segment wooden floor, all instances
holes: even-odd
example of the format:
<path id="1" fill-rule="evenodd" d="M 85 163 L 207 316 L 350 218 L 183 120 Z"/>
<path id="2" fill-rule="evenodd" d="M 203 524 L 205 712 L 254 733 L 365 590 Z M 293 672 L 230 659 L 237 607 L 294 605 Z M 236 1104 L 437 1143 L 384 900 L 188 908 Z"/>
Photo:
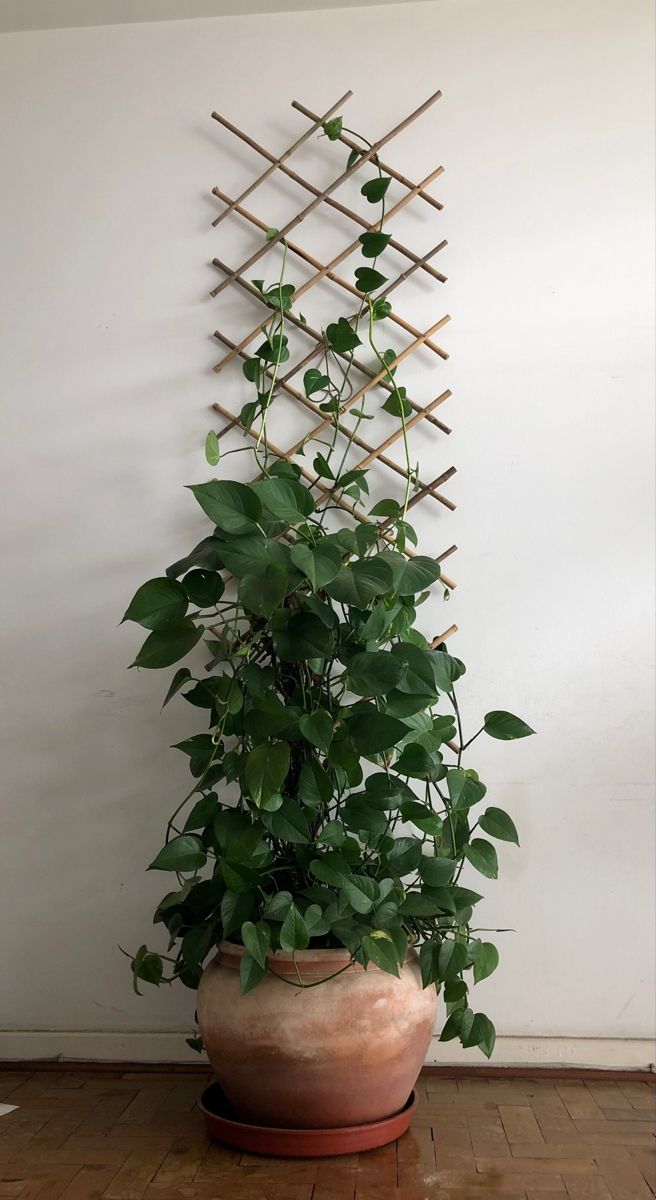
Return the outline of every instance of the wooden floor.
<path id="1" fill-rule="evenodd" d="M 654 1200 L 654 1089 L 644 1082 L 562 1081 L 551 1079 L 445 1079 L 425 1074 L 418 1085 L 419 1104 L 412 1130 L 396 1144 L 363 1155 L 321 1160 L 279 1160 L 243 1155 L 208 1141 L 196 1102 L 206 1082 L 201 1074 L 131 1072 L 0 1071 L 0 1103 L 17 1105 L 13 1112 L 0 1116 L 0 1196 L 33 1200 L 230 1200 L 484 1200 L 567 1200 Z"/>

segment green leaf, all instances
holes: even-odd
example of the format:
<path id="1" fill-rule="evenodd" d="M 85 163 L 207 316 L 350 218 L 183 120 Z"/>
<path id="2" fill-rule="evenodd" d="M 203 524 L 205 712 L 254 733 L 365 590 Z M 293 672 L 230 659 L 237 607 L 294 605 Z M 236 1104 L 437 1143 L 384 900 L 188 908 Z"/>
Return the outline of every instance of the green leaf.
<path id="1" fill-rule="evenodd" d="M 419 867 L 421 878 L 429 887 L 441 887 L 450 883 L 457 866 L 457 861 L 450 858 L 424 856 Z"/>
<path id="2" fill-rule="evenodd" d="M 481 895 L 469 889 L 453 885 L 448 889 L 456 907 L 456 913 L 460 913 L 463 909 L 473 907 L 482 899 Z"/>
<path id="3" fill-rule="evenodd" d="M 312 859 L 310 863 L 310 873 L 321 882 L 334 887 L 341 887 L 344 879 L 350 876 L 350 868 L 342 853 L 332 850 L 318 858 Z"/>
<path id="4" fill-rule="evenodd" d="M 269 832 L 280 840 L 294 844 L 308 844 L 310 840 L 307 818 L 304 812 L 294 800 L 284 797 L 281 804 L 273 811 L 267 811 L 262 814 L 262 819 Z"/>
<path id="5" fill-rule="evenodd" d="M 393 646 L 391 652 L 406 668 L 399 686 L 399 691 L 415 696 L 424 695 L 437 698 L 437 691 L 433 661 L 433 656 L 427 651 L 408 642 L 399 642 Z"/>
<path id="6" fill-rule="evenodd" d="M 167 692 L 163 703 L 162 708 L 166 706 L 176 693 L 177 694 L 193 677 L 188 668 L 184 667 L 178 669 L 175 674 Z"/>
<path id="7" fill-rule="evenodd" d="M 401 507 L 397 501 L 389 498 L 385 498 L 376 504 L 370 511 L 370 516 L 382 516 L 395 518 L 399 516 L 401 512 Z"/>
<path id="8" fill-rule="evenodd" d="M 395 589 L 400 596 L 407 596 L 414 595 L 429 588 L 440 576 L 441 571 L 439 564 L 429 557 L 418 555 L 406 561 L 403 570 L 395 583 Z"/>
<path id="9" fill-rule="evenodd" d="M 240 967 L 240 994 L 245 995 L 259 983 L 267 972 L 267 967 L 266 960 L 264 964 L 259 963 L 251 953 L 247 951 L 241 958 Z"/>
<path id="10" fill-rule="evenodd" d="M 382 405 L 382 410 L 395 417 L 409 417 L 412 411 L 411 406 L 406 397 L 406 389 L 396 385 L 394 390 Z"/>
<path id="11" fill-rule="evenodd" d="M 257 805 L 280 791 L 289 770 L 290 758 L 289 745 L 285 742 L 266 742 L 254 748 L 247 756 L 244 771 L 245 781 L 253 801 Z"/>
<path id="12" fill-rule="evenodd" d="M 368 876 L 354 875 L 345 877 L 341 884 L 342 890 L 354 910 L 362 915 L 371 911 L 379 895 L 379 888 L 377 883 Z"/>
<path id="13" fill-rule="evenodd" d="M 327 389 L 330 385 L 330 378 L 326 375 L 316 368 L 311 368 L 304 373 L 303 380 L 304 391 L 308 398 L 315 393 Z"/>
<path id="14" fill-rule="evenodd" d="M 306 610 L 316 615 L 324 626 L 329 630 L 336 630 L 339 624 L 338 616 L 330 605 L 313 594 L 309 593 L 303 595 L 303 604 Z"/>
<path id="15" fill-rule="evenodd" d="M 316 615 L 302 612 L 293 615 L 284 629 L 274 631 L 274 646 L 278 657 L 287 662 L 297 662 L 312 659 L 330 657 L 332 645 L 331 633 Z"/>
<path id="16" fill-rule="evenodd" d="M 378 271 L 372 268 L 364 267 L 358 267 L 354 273 L 356 282 L 356 286 L 359 291 L 366 294 L 374 292 L 388 281 L 388 278 Z"/>
<path id="17" fill-rule="evenodd" d="M 285 312 L 291 310 L 296 286 L 292 283 L 283 284 L 277 283 L 265 289 L 263 280 L 252 280 L 253 284 L 257 287 L 266 303 L 279 311 Z M 282 355 L 280 361 L 285 361 L 289 356 L 287 349 L 287 339 L 283 338 L 279 343 L 274 337 L 274 361 L 277 356 L 278 346 L 282 349 Z M 265 392 L 265 404 L 268 400 L 268 392 Z"/>
<path id="18" fill-rule="evenodd" d="M 234 933 L 241 929 L 243 922 L 248 919 L 253 909 L 255 901 L 255 896 L 253 892 L 237 893 L 227 890 L 222 897 L 220 911 L 224 937 L 229 938 Z"/>
<path id="19" fill-rule="evenodd" d="M 258 872 L 242 863 L 233 863 L 224 858 L 221 864 L 221 872 L 227 888 L 234 893 L 246 893 L 258 886 L 259 878 Z"/>
<path id="20" fill-rule="evenodd" d="M 422 917 L 434 917 L 439 915 L 442 911 L 441 907 L 434 897 L 420 892 L 409 892 L 406 896 L 401 906 L 401 912 L 402 916 Z"/>
<path id="21" fill-rule="evenodd" d="M 489 735 L 499 740 L 513 740 L 531 735 L 535 733 L 523 720 L 505 711 L 497 710 L 485 714 L 484 729 Z"/>
<path id="22" fill-rule="evenodd" d="M 280 943 L 281 949 L 289 953 L 306 948 L 309 942 L 309 932 L 304 918 L 293 902 L 287 910 L 280 932 Z"/>
<path id="23" fill-rule="evenodd" d="M 440 753 L 431 753 L 418 743 L 410 743 L 403 750 L 401 754 L 394 764 L 393 769 L 402 775 L 414 778 L 434 780 L 440 777 L 442 760 Z"/>
<path id="24" fill-rule="evenodd" d="M 444 987 L 444 998 L 447 1003 L 457 1003 L 466 999 L 468 990 L 466 981 L 462 979 L 457 978 L 446 981 Z"/>
<path id="25" fill-rule="evenodd" d="M 440 1041 L 445 1042 L 459 1037 L 463 1016 L 463 1010 L 457 1010 L 449 1015 L 440 1035 Z"/>
<path id="26" fill-rule="evenodd" d="M 367 958 L 382 970 L 399 978 L 399 968 L 396 948 L 389 934 L 381 930 L 376 930 L 371 934 L 365 935 L 362 940 L 362 947 Z"/>
<path id="27" fill-rule="evenodd" d="M 211 824 L 218 810 L 217 794 L 214 792 L 210 792 L 200 798 L 193 807 L 188 816 L 185 822 L 183 832 L 186 832 L 205 828 Z"/>
<path id="28" fill-rule="evenodd" d="M 485 1014 L 476 1013 L 466 1033 L 464 1027 L 464 1020 L 461 1029 L 461 1040 L 464 1047 L 479 1046 L 488 1059 L 493 1053 L 496 1037 L 494 1025 Z"/>
<path id="29" fill-rule="evenodd" d="M 136 982 L 140 980 L 159 986 L 163 973 L 163 963 L 160 956 L 147 950 L 147 946 L 143 945 L 139 949 L 131 962 L 134 990 L 137 995 L 141 995 Z"/>
<path id="30" fill-rule="evenodd" d="M 433 837 L 439 837 L 442 830 L 443 820 L 426 805 L 416 801 L 406 801 L 400 805 L 400 813 L 403 820 L 413 824 L 422 831 Z"/>
<path id="31" fill-rule="evenodd" d="M 208 733 L 194 735 L 180 742 L 175 744 L 173 748 L 177 748 L 183 753 L 187 754 L 191 759 L 202 759 L 206 764 L 211 759 L 215 746 L 212 735 Z"/>
<path id="32" fill-rule="evenodd" d="M 447 776 L 447 786 L 452 804 L 454 809 L 460 811 L 466 810 L 481 801 L 486 793 L 486 786 L 479 780 L 474 778 L 461 768 L 456 768 L 448 771 Z"/>
<path id="33" fill-rule="evenodd" d="M 360 339 L 346 318 L 342 317 L 335 323 L 329 324 L 326 331 L 326 336 L 327 340 L 333 349 L 338 353 L 344 353 L 350 351 L 362 343 Z"/>
<path id="34" fill-rule="evenodd" d="M 300 718 L 299 727 L 303 737 L 313 745 L 325 752 L 328 750 L 333 736 L 333 719 L 327 710 L 319 709 L 311 713 L 305 714 Z"/>
<path id="35" fill-rule="evenodd" d="M 303 764 L 299 777 L 298 796 L 304 803 L 311 807 L 317 807 L 322 804 L 327 804 L 333 797 L 333 787 L 330 777 L 325 769 L 314 757 L 313 758 Z"/>
<path id="36" fill-rule="evenodd" d="M 156 630 L 178 622 L 185 616 L 188 606 L 187 594 L 182 584 L 170 578 L 160 577 L 148 581 L 137 590 L 122 620 L 129 620 L 138 623 L 147 629 Z"/>
<path id="37" fill-rule="evenodd" d="M 202 625 L 197 626 L 192 620 L 184 620 L 175 625 L 151 633 L 140 649 L 132 665 L 148 669 L 160 669 L 171 665 L 186 655 L 197 643 L 203 635 L 205 631 Z"/>
<path id="38" fill-rule="evenodd" d="M 313 549 L 302 543 L 298 543 L 291 548 L 290 556 L 293 564 L 308 578 L 315 589 L 323 588 L 339 574 L 342 565 L 340 552 L 338 547 L 331 543 L 325 544 L 321 542 Z"/>
<path id="39" fill-rule="evenodd" d="M 319 475 L 330 480 L 334 480 L 334 474 L 326 458 L 321 453 L 317 453 L 313 461 L 313 468 L 317 473 Z M 341 556 L 340 558 L 340 565 L 341 563 Z"/>
<path id="40" fill-rule="evenodd" d="M 474 965 L 474 981 L 478 983 L 493 973 L 499 963 L 499 954 L 497 948 L 490 942 L 483 942 L 479 938 L 469 943 L 469 957 Z"/>
<path id="41" fill-rule="evenodd" d="M 235 481 L 217 481 L 189 487 L 203 510 L 214 523 L 227 534 L 244 534 L 254 531 L 261 516 L 261 503 L 251 487 Z"/>
<path id="42" fill-rule="evenodd" d="M 467 962 L 467 952 L 465 944 L 446 938 L 441 945 L 438 957 L 438 967 L 440 979 L 445 980 L 458 976 L 465 967 Z"/>
<path id="43" fill-rule="evenodd" d="M 391 589 L 393 582 L 392 572 L 389 564 L 379 555 L 357 561 L 343 568 L 332 582 L 324 589 L 331 597 L 341 603 L 363 609 L 378 596 L 384 594 Z"/>
<path id="44" fill-rule="evenodd" d="M 266 902 L 263 913 L 264 917 L 270 921 L 282 922 L 292 902 L 292 895 L 287 891 L 282 891 L 275 894 Z"/>
<path id="45" fill-rule="evenodd" d="M 339 847 L 344 841 L 346 835 L 342 822 L 338 820 L 330 820 L 316 836 L 316 841 L 320 844 L 335 848 Z"/>
<path id="46" fill-rule="evenodd" d="M 181 946 L 181 953 L 185 966 L 192 971 L 199 971 L 213 944 L 213 929 L 211 925 L 202 924 L 194 926 L 184 935 Z"/>
<path id="47" fill-rule="evenodd" d="M 479 826 L 484 832 L 497 839 L 510 842 L 519 845 L 517 830 L 510 816 L 503 810 L 493 807 L 488 807 L 484 814 L 479 819 Z"/>
<path id="48" fill-rule="evenodd" d="M 270 927 L 263 921 L 259 921 L 255 924 L 248 920 L 242 925 L 241 936 L 244 945 L 252 957 L 262 969 L 266 966 L 267 954 L 270 943 Z"/>
<path id="49" fill-rule="evenodd" d="M 250 574 L 261 575 L 272 561 L 278 563 L 287 569 L 290 565 L 289 550 L 282 542 L 258 534 L 232 538 L 226 542 L 221 543 L 223 564 L 238 579 Z"/>
<path id="50" fill-rule="evenodd" d="M 323 911 L 321 907 L 318 903 L 308 905 L 303 914 L 310 937 L 315 937 L 322 936 L 329 931 L 329 924 L 325 919 Z M 304 893 L 307 895 L 307 888 Z"/>
<path id="51" fill-rule="evenodd" d="M 255 482 L 251 487 L 261 503 L 274 517 L 290 526 L 304 522 L 314 510 L 314 504 L 310 490 L 297 481 L 273 477 Z"/>
<path id="52" fill-rule="evenodd" d="M 354 797 L 347 800 L 342 807 L 341 814 L 343 820 L 348 829 L 359 834 L 365 832 L 377 835 L 384 834 L 388 823 L 387 818 L 384 812 Z"/>
<path id="53" fill-rule="evenodd" d="M 180 908 L 189 895 L 195 883 L 195 879 L 187 879 L 180 889 L 167 893 L 160 902 L 155 912 L 153 919 L 154 924 L 161 922 L 165 919 L 165 915 L 170 909 Z"/>
<path id="54" fill-rule="evenodd" d="M 241 579 L 238 591 L 239 600 L 247 610 L 262 618 L 269 618 L 280 606 L 288 591 L 288 579 L 287 572 L 283 566 L 275 561 L 267 565 L 263 573 L 258 575 L 248 574 Z"/>
<path id="55" fill-rule="evenodd" d="M 443 743 L 447 742 L 455 737 L 456 733 L 455 722 L 453 717 L 443 715 L 439 715 L 433 718 L 433 735 L 438 738 Z"/>
<path id="56" fill-rule="evenodd" d="M 372 706 L 369 711 L 357 712 L 346 721 L 348 732 L 358 752 L 366 757 L 377 754 L 392 747 L 400 741 L 408 732 L 407 726 L 396 718 L 379 712 Z"/>
<path id="57" fill-rule="evenodd" d="M 422 842 L 412 837 L 401 837 L 395 839 L 387 855 L 388 863 L 396 874 L 403 876 L 417 868 L 422 856 Z"/>
<path id="58" fill-rule="evenodd" d="M 385 319 L 392 313 L 392 305 L 385 297 L 378 297 L 373 302 L 371 312 L 373 320 L 378 321 Z"/>
<path id="59" fill-rule="evenodd" d="M 388 651 L 380 650 L 376 652 L 362 652 L 355 655 L 350 661 L 348 667 L 348 688 L 360 696 L 383 696 L 398 685 L 405 672 L 403 664 Z"/>
<path id="60" fill-rule="evenodd" d="M 436 685 L 440 691 L 451 692 L 453 683 L 461 677 L 465 670 L 464 666 L 460 660 L 440 651 L 434 651 L 431 656 L 433 663 Z"/>
<path id="61" fill-rule="evenodd" d="M 322 127 L 325 134 L 329 140 L 334 141 L 339 140 L 342 132 L 343 120 L 342 116 L 336 116 L 325 121 Z"/>
<path id="62" fill-rule="evenodd" d="M 386 248 L 391 239 L 391 235 L 378 231 L 369 231 L 360 235 L 359 240 L 362 247 L 362 254 L 365 258 L 376 259 Z"/>
<path id="63" fill-rule="evenodd" d="M 440 940 L 432 940 L 424 941 L 421 946 L 419 953 L 423 987 L 425 988 L 440 981 L 439 969 L 438 966 L 440 946 Z"/>
<path id="64" fill-rule="evenodd" d="M 262 367 L 258 359 L 254 357 L 245 360 L 242 365 L 242 373 L 248 382 L 259 384 Z"/>
<path id="65" fill-rule="evenodd" d="M 220 459 L 220 445 L 218 437 L 214 430 L 210 430 L 207 435 L 205 443 L 205 456 L 206 460 L 210 466 L 216 466 Z"/>
<path id="66" fill-rule="evenodd" d="M 470 844 L 464 846 L 464 855 L 474 868 L 488 878 L 496 879 L 498 875 L 498 863 L 496 851 L 492 844 L 483 839 L 474 838 Z"/>
<path id="67" fill-rule="evenodd" d="M 257 357 L 267 363 L 271 364 L 284 362 L 288 360 L 290 356 L 287 336 L 281 333 L 277 333 L 268 338 L 257 348 L 256 353 Z M 267 295 L 267 299 L 272 298 Z"/>
<path id="68" fill-rule="evenodd" d="M 383 199 L 391 182 L 391 177 L 385 176 L 377 176 L 364 183 L 361 189 L 361 193 L 370 203 L 378 203 Z"/>
<path id="69" fill-rule="evenodd" d="M 184 578 L 183 586 L 190 600 L 201 608 L 206 608 L 216 604 L 223 594 L 224 590 L 224 584 L 220 575 L 213 571 L 199 569 L 190 571 Z"/>
<path id="70" fill-rule="evenodd" d="M 204 539 L 193 549 L 191 553 L 167 568 L 166 575 L 170 578 L 176 578 L 184 574 L 193 567 L 203 568 L 212 571 L 218 570 L 224 565 L 223 558 L 224 543 L 218 538 L 213 535 Z"/>
<path id="71" fill-rule="evenodd" d="M 147 870 L 160 870 L 184 872 L 197 870 L 206 864 L 206 854 L 200 838 L 194 834 L 183 834 L 174 838 L 163 847 L 149 866 Z"/>

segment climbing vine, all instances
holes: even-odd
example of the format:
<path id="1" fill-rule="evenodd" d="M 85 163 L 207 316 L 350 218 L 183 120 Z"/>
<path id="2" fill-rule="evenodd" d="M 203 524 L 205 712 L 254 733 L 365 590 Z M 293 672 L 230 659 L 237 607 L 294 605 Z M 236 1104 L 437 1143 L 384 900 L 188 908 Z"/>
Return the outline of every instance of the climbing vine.
<path id="1" fill-rule="evenodd" d="M 374 174 L 360 190 L 375 217 L 360 238 L 362 262 L 355 270 L 354 311 L 338 315 L 324 330 L 321 363 L 303 374 L 304 394 L 322 420 L 291 457 L 279 457 L 270 446 L 268 422 L 290 354 L 287 328 L 297 289 L 287 277 L 287 247 L 283 240 L 278 279 L 251 281 L 271 311 L 256 351 L 243 362 L 243 376 L 252 389 L 239 418 L 258 474 L 250 485 L 223 476 L 227 453 L 214 430 L 207 435 L 205 457 L 221 476 L 190 488 L 211 524 L 207 536 L 161 576 L 140 586 L 124 617 L 150 631 L 132 665 L 157 670 L 178 663 L 202 641 L 210 659 L 200 672 L 181 665 L 169 685 L 164 704 L 179 695 L 203 717 L 203 729 L 175 747 L 187 757 L 193 783 L 168 820 L 164 842 L 149 866 L 178 880 L 159 903 L 154 919 L 169 937 L 166 953 L 142 946 L 131 958 L 134 985 L 179 981 L 195 989 L 207 959 L 225 938 L 243 944 L 241 991 L 251 990 L 275 964 L 275 952 L 344 945 L 355 962 L 397 974 L 411 945 L 418 947 L 423 983 L 443 993 L 447 1016 L 441 1036 L 492 1054 L 496 1032 L 490 1018 L 469 1006 L 470 985 L 486 978 L 497 966 L 499 951 L 473 917 L 481 896 L 471 885 L 473 876 L 498 877 L 497 841 L 519 843 L 514 821 L 504 810 L 485 804 L 486 786 L 463 757 L 482 734 L 505 742 L 533 733 L 523 720 L 501 709 L 488 712 L 471 735 L 465 735 L 458 698 L 465 665 L 417 626 L 417 609 L 442 583 L 435 559 L 414 553 L 418 536 L 407 514 L 420 474 L 411 459 L 406 424 L 412 409 L 398 377 L 397 354 L 383 336 L 391 310 L 379 261 L 390 239 L 384 229 L 386 197 L 391 181 L 373 156 Z M 350 448 L 377 405 L 400 422 L 404 453 L 403 492 L 370 505 L 367 467 L 349 467 Z M 357 353 L 366 354 L 378 379 L 354 405 Z M 324 134 L 335 143 L 343 130 L 339 116 L 324 123 Z M 362 149 L 351 150 L 349 167 L 372 145 L 350 130 Z M 336 511 L 347 525 L 336 527 Z"/>

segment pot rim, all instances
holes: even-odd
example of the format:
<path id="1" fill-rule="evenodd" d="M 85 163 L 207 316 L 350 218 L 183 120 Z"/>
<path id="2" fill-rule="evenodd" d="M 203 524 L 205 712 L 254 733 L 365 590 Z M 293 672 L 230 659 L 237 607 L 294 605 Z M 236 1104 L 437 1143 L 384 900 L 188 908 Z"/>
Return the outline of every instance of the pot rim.
<path id="1" fill-rule="evenodd" d="M 345 948 L 318 948 L 289 952 L 278 950 L 267 954 L 270 962 L 282 968 L 289 966 L 293 973 L 295 965 L 324 970 L 350 964 L 356 972 L 365 970 L 359 963 L 352 963 L 349 951 Z M 239 970 L 241 959 L 246 952 L 245 946 L 228 941 L 222 941 L 217 948 L 222 963 L 228 967 Z M 412 947 L 408 947 L 405 964 L 417 958 L 417 951 Z M 370 961 L 366 970 L 382 971 L 382 969 Z"/>

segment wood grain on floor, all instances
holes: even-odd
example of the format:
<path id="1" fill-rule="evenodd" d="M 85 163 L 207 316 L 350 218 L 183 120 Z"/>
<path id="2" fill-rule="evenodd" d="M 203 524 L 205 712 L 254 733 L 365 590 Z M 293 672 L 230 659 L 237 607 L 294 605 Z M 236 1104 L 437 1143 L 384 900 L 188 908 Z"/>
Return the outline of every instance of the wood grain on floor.
<path id="1" fill-rule="evenodd" d="M 417 1110 L 412 1130 L 395 1144 L 365 1154 L 318 1160 L 280 1160 L 243 1154 L 209 1141 L 196 1103 L 209 1077 L 180 1071 L 33 1071 L 13 1068 L 0 1072 L 0 1100 L 17 1108 L 0 1117 L 0 1198 L 27 1200 L 333 1200 L 558 1200 L 652 1200 L 656 1192 L 654 1087 L 647 1082 L 534 1078 L 444 1078 L 425 1073 L 419 1081 Z"/>

